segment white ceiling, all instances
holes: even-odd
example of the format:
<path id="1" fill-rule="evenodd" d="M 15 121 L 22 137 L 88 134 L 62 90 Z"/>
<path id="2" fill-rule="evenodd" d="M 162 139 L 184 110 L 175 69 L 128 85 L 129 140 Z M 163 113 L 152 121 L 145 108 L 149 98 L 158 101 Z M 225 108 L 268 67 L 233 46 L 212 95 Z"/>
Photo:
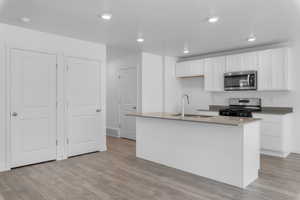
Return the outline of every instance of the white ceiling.
<path id="1" fill-rule="evenodd" d="M 198 54 L 236 48 L 247 47 L 260 44 L 285 41 L 291 38 L 292 19 L 296 16 L 297 8 L 294 0 L 0 0 L 1 7 L 0 12 L 0 21 L 33 29 L 65 35 L 85 40 L 92 41 L 128 48 L 140 48 L 145 51 L 174 56 L 182 56 L 183 46 L 187 44 L 192 54 Z M 112 21 L 106 22 L 97 18 L 97 14 L 108 11 L 113 14 Z M 207 17 L 215 14 L 221 18 L 218 24 L 209 24 L 205 21 Z M 250 44 L 245 40 L 252 32 L 257 36 L 257 42 Z M 146 41 L 141 46 L 136 43 L 137 34 L 141 32 Z M 28 24 L 22 23 L 19 18 L 24 16 L 31 18 L 32 22 Z"/>

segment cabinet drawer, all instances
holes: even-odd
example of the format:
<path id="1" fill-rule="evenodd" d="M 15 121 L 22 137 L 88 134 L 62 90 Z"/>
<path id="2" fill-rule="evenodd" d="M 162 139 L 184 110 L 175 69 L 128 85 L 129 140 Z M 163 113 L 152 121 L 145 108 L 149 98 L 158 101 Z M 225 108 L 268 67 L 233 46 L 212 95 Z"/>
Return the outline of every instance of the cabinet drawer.
<path id="1" fill-rule="evenodd" d="M 283 147 L 282 140 L 280 138 L 276 137 L 269 136 L 265 135 L 261 135 L 261 149 L 269 150 L 274 151 L 283 151 Z"/>

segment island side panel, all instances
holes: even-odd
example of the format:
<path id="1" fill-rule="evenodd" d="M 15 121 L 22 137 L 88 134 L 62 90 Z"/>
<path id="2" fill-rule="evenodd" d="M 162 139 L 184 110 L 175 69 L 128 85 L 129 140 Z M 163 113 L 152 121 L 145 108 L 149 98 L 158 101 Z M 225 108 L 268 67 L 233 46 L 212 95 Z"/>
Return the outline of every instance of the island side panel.
<path id="1" fill-rule="evenodd" d="M 243 156 L 244 160 L 243 165 L 243 186 L 244 188 L 254 181 L 258 178 L 258 172 L 260 168 L 260 121 L 256 121 L 256 122 L 249 123 L 244 125 L 243 144 Z"/>
<path id="2" fill-rule="evenodd" d="M 212 124 L 198 123 L 181 121 L 144 118 L 137 118 L 137 148 L 136 153 L 137 157 L 152 161 L 158 163 L 175 168 L 208 178 L 229 184 L 239 187 L 243 187 L 243 131 L 243 126 L 231 126 Z"/>

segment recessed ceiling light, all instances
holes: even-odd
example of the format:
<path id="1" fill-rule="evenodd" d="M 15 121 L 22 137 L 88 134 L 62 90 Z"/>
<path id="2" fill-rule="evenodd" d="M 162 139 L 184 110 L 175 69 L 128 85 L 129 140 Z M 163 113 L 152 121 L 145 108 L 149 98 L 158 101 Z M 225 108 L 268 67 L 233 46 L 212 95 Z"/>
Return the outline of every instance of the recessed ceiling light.
<path id="1" fill-rule="evenodd" d="M 219 17 L 215 16 L 211 16 L 213 17 L 210 17 L 206 20 L 210 23 L 217 23 L 219 21 Z"/>
<path id="2" fill-rule="evenodd" d="M 246 40 L 249 42 L 255 42 L 256 41 L 256 37 L 253 35 L 252 35 Z"/>
<path id="3" fill-rule="evenodd" d="M 27 23 L 31 22 L 31 19 L 27 17 L 22 17 L 21 20 L 22 22 Z"/>
<path id="4" fill-rule="evenodd" d="M 102 15 L 101 13 L 101 18 L 105 20 L 111 20 L 112 16 L 112 14 L 110 13 L 103 13 Z"/>
<path id="5" fill-rule="evenodd" d="M 185 54 L 191 53 L 190 52 L 186 47 L 183 51 L 184 55 Z"/>
<path id="6" fill-rule="evenodd" d="M 144 38 L 140 37 L 139 38 L 138 37 L 136 41 L 140 43 L 144 42 Z"/>

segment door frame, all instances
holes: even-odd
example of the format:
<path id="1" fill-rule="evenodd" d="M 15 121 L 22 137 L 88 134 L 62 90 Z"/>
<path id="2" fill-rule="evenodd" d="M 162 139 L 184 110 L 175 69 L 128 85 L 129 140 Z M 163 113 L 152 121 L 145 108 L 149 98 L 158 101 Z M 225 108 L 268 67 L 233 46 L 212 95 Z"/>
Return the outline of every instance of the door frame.
<path id="1" fill-rule="evenodd" d="M 59 68 L 58 59 L 58 53 L 56 52 L 51 51 L 43 49 L 34 48 L 30 48 L 12 45 L 6 44 L 4 44 L 4 54 L 5 59 L 4 63 L 5 77 L 5 88 L 6 88 L 5 92 L 6 96 L 5 101 L 5 117 L 6 121 L 5 122 L 5 153 L 5 170 L 10 170 L 11 168 L 11 158 L 12 154 L 11 147 L 11 96 L 11 80 L 12 74 L 10 64 L 11 50 L 16 49 L 16 50 L 33 52 L 46 54 L 53 55 L 56 57 L 56 101 L 57 105 L 56 107 L 55 128 L 55 132 L 57 141 L 56 150 L 56 160 L 59 160 L 58 153 L 58 142 L 59 144 L 58 137 L 58 84 L 59 86 L 58 79 L 58 66 Z"/>
<path id="2" fill-rule="evenodd" d="M 118 92 L 117 90 L 118 94 L 118 126 L 119 124 L 118 129 L 120 139 L 121 137 L 121 127 L 122 129 L 121 124 L 121 93 L 120 80 L 121 70 L 135 69 L 136 71 L 136 95 L 137 93 L 136 98 L 136 105 L 137 103 L 136 107 L 138 107 L 138 67 L 121 66 L 120 66 L 118 70 Z"/>
<path id="3" fill-rule="evenodd" d="M 66 159 L 70 157 L 69 152 L 69 147 L 70 149 L 69 142 L 69 136 L 70 138 L 69 131 L 69 124 L 70 114 L 68 111 L 68 103 L 69 105 L 68 98 L 68 80 L 69 82 L 68 75 L 68 59 L 79 59 L 83 60 L 96 62 L 99 63 L 100 67 L 100 74 L 101 84 L 103 81 L 103 61 L 98 59 L 94 59 L 86 57 L 82 57 L 69 55 L 65 55 L 63 56 L 64 70 L 64 92 L 63 96 L 65 104 L 64 109 L 64 115 L 63 119 L 64 123 L 64 127 L 63 129 L 65 134 L 64 135 L 65 147 L 64 154 L 64 158 Z M 103 95 L 105 95 L 105 91 L 103 91 L 101 87 L 100 90 L 100 96 L 101 104 L 100 102 L 102 117 L 104 112 L 104 119 L 105 117 L 105 109 L 103 106 Z M 106 150 L 105 148 L 103 151 Z M 104 122 L 105 124 L 105 119 Z"/>

